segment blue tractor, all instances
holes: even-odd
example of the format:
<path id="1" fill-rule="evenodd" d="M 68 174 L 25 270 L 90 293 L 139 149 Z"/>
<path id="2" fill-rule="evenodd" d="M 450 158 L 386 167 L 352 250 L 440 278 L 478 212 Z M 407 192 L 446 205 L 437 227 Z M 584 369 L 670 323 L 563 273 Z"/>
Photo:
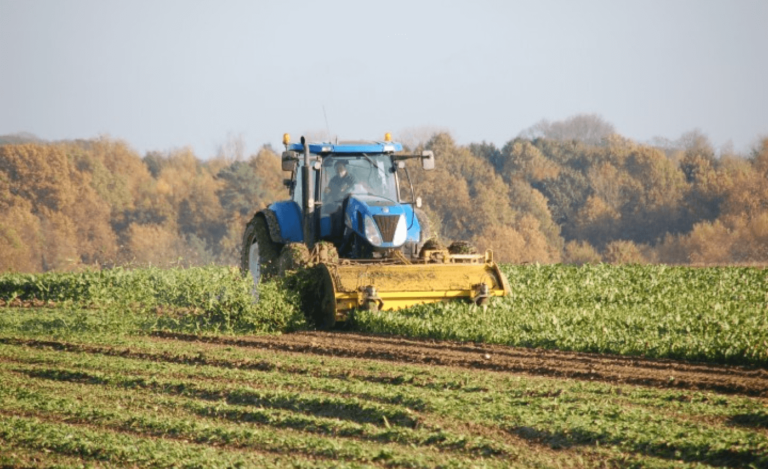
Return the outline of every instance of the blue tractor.
<path id="1" fill-rule="evenodd" d="M 273 203 L 267 208 L 256 213 L 244 230 L 241 270 L 252 277 L 257 285 L 261 279 L 282 274 L 302 264 L 314 265 L 322 286 L 318 326 L 328 327 L 346 319 L 353 309 L 394 310 L 416 304 L 465 298 L 483 305 L 490 297 L 508 295 L 509 287 L 489 251 L 482 255 L 455 252 L 427 242 L 431 237 L 428 221 L 415 194 L 406 165 L 406 160 L 417 160 L 424 171 L 434 170 L 435 158 L 431 151 L 405 155 L 401 143 L 392 142 L 388 133 L 383 141 L 309 143 L 302 136 L 301 143 L 291 143 L 287 133 L 283 140 L 286 150 L 282 156 L 282 169 L 292 175 L 284 181 L 290 190 L 290 199 Z"/>

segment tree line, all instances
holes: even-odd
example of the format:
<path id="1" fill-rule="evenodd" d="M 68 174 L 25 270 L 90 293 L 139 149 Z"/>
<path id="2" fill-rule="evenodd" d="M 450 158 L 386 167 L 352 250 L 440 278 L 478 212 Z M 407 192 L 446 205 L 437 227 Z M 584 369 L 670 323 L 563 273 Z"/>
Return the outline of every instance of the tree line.
<path id="1" fill-rule="evenodd" d="M 554 124 L 543 121 L 500 147 L 485 142 L 459 146 L 448 133 L 437 133 L 408 150 L 430 149 L 437 155 L 437 170 L 426 173 L 416 167 L 408 168 L 433 229 L 443 241 L 468 240 L 481 249 L 491 248 L 500 262 L 728 264 L 768 262 L 768 139 L 763 140 L 749 156 L 717 155 L 706 137 L 695 131 L 674 142 L 636 143 L 615 133 L 612 126 L 592 116 L 581 116 Z M 173 265 L 236 264 L 244 225 L 255 211 L 287 196 L 278 154 L 267 145 L 249 157 L 224 153 L 213 159 L 201 160 L 188 149 L 147 153 L 142 157 L 123 141 L 102 137 L 96 139 L 58 142 L 0 138 L 0 271 L 36 272 L 131 265 Z"/>
<path id="2" fill-rule="evenodd" d="M 252 212 L 286 195 L 278 156 L 267 147 L 249 158 L 233 161 L 225 157 L 202 161 L 187 148 L 164 153 L 150 152 L 142 158 L 124 142 L 108 138 L 70 142 L 5 144 L 0 146 L 0 270 L 35 272 L 121 265 L 196 265 L 233 263 L 240 248 L 242 230 Z"/>

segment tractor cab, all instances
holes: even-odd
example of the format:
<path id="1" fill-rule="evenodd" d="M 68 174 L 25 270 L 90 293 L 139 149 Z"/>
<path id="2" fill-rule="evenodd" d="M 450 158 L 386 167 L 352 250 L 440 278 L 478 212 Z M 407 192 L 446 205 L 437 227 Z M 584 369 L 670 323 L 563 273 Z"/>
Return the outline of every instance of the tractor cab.
<path id="1" fill-rule="evenodd" d="M 399 213 L 399 206 L 397 168 L 391 156 L 383 154 L 369 156 L 365 154 L 359 155 L 330 155 L 323 158 L 318 187 L 320 196 L 320 239 L 329 240 L 341 248 L 345 242 L 349 244 L 349 236 L 359 210 L 354 210 L 345 217 L 345 213 L 350 205 L 362 201 L 369 206 L 387 207 L 386 211 L 390 212 L 390 207 Z"/>
<path id="2" fill-rule="evenodd" d="M 377 155 L 339 156 L 335 155 L 323 158 L 319 184 L 321 199 L 321 213 L 326 216 L 342 205 L 345 199 L 350 195 L 359 196 L 367 196 L 379 199 L 381 204 L 395 205 L 399 204 L 397 169 L 390 155 Z"/>
<path id="3" fill-rule="evenodd" d="M 402 249 L 405 244 L 408 256 L 416 254 L 418 245 L 425 240 L 414 209 L 420 200 L 403 200 L 400 196 L 400 185 L 406 183 L 407 193 L 414 194 L 408 178 L 401 182 L 397 170 L 406 168 L 403 160 L 410 158 L 422 158 L 428 170 L 434 159 L 430 151 L 420 155 L 401 155 L 402 145 L 387 139 L 380 142 L 358 142 L 286 144 L 286 151 L 283 155 L 283 169 L 292 172 L 292 178 L 286 181 L 291 190 L 291 197 L 304 215 L 305 225 L 310 227 L 312 232 L 303 234 L 305 240 L 333 242 L 341 256 L 355 259 L 376 257 L 393 249 Z"/>

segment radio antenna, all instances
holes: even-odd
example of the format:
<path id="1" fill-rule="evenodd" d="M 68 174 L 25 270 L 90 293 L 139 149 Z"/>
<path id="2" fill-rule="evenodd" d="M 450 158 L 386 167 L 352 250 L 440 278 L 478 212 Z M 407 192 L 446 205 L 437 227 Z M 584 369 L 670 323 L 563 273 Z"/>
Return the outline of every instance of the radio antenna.
<path id="1" fill-rule="evenodd" d="M 327 133 L 329 142 L 331 141 L 331 135 L 327 117 L 327 116 L 324 104 L 322 107 L 324 115 L 326 126 Z"/>

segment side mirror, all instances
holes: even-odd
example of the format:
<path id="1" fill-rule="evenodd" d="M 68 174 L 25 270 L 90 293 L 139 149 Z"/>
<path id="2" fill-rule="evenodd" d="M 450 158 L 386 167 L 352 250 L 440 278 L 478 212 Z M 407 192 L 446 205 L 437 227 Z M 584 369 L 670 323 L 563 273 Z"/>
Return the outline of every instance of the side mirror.
<path id="1" fill-rule="evenodd" d="M 434 170 L 435 164 L 434 155 L 432 151 L 423 151 L 421 156 L 422 160 L 422 166 L 423 170 L 428 171 Z"/>
<path id="2" fill-rule="evenodd" d="M 298 161 L 298 157 L 292 152 L 287 151 L 282 153 L 282 170 L 287 172 L 291 172 L 295 171 Z"/>

